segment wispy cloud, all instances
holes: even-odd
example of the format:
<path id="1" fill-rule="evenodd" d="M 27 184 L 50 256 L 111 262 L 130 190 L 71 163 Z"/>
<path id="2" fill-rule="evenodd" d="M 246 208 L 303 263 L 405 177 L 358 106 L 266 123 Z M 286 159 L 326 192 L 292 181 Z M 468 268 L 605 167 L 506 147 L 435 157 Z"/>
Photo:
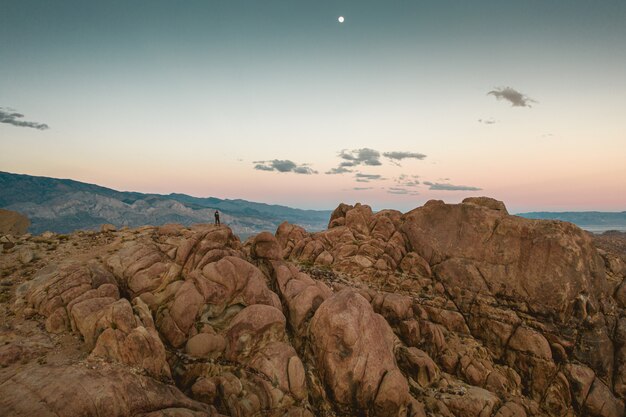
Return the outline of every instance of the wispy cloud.
<path id="1" fill-rule="evenodd" d="M 420 194 L 417 191 L 413 190 L 408 190 L 405 188 L 395 187 L 391 187 L 387 189 L 387 193 L 391 194 L 400 195 L 416 195 Z"/>
<path id="2" fill-rule="evenodd" d="M 340 174 L 353 172 L 353 171 L 344 167 L 341 166 L 337 168 L 333 168 L 326 172 L 326 174 Z"/>
<path id="3" fill-rule="evenodd" d="M 512 107 L 532 107 L 530 103 L 536 103 L 536 101 L 530 98 L 526 95 L 510 87 L 500 87 L 488 92 L 487 95 L 493 95 L 496 99 L 501 100 L 505 100 L 511 103 Z"/>
<path id="4" fill-rule="evenodd" d="M 342 160 L 337 167 L 326 172 L 326 174 L 340 174 L 353 172 L 349 168 L 360 166 L 378 166 L 382 165 L 381 159 L 381 152 L 370 148 L 362 148 L 353 150 L 343 149 L 337 154 Z M 399 161 L 406 159 L 416 159 L 421 160 L 427 157 L 426 155 L 414 152 L 396 151 L 384 152 L 382 156 L 390 160 L 391 163 L 399 166 Z"/>
<path id="5" fill-rule="evenodd" d="M 483 189 L 471 186 L 459 185 L 455 185 L 447 183 L 434 183 L 426 181 L 422 184 L 429 186 L 429 190 L 450 191 L 478 191 Z"/>
<path id="6" fill-rule="evenodd" d="M 370 190 L 374 188 L 372 187 L 354 187 L 353 190 L 358 191 L 366 190 Z"/>
<path id="7" fill-rule="evenodd" d="M 355 176 L 357 182 L 369 182 L 375 180 L 383 180 L 386 178 L 384 178 L 380 175 L 376 174 L 372 174 L 357 173 Z"/>
<path id="8" fill-rule="evenodd" d="M 291 172 L 308 175 L 319 173 L 312 169 L 306 164 L 298 165 L 292 161 L 288 160 L 283 160 L 273 159 L 275 160 L 263 161 L 254 161 L 254 169 L 264 171 Z"/>
<path id="9" fill-rule="evenodd" d="M 418 179 L 420 177 L 417 175 L 412 175 L 402 174 L 398 177 L 394 179 L 397 185 L 404 187 L 415 187 L 419 185 L 420 183 Z"/>
<path id="10" fill-rule="evenodd" d="M 488 125 L 492 125 L 498 122 L 495 119 L 491 118 L 488 119 L 478 119 L 478 122 L 484 124 Z"/>
<path id="11" fill-rule="evenodd" d="M 427 157 L 426 156 L 426 155 L 420 153 L 410 152 L 395 151 L 391 152 L 387 152 L 383 153 L 383 156 L 390 159 L 399 161 L 405 159 L 415 159 L 422 160 Z"/>
<path id="12" fill-rule="evenodd" d="M 24 116 L 23 114 L 16 112 L 12 109 L 0 107 L 0 123 L 4 123 L 19 127 L 25 127 L 32 128 L 40 130 L 45 130 L 49 128 L 47 124 L 28 121 L 21 120 Z"/>

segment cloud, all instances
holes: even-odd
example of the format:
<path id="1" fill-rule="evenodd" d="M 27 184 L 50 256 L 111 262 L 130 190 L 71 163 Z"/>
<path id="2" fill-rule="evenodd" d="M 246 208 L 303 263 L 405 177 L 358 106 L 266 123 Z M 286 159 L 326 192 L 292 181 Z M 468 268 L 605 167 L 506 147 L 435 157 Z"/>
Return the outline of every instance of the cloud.
<path id="1" fill-rule="evenodd" d="M 359 165 L 376 166 L 382 165 L 380 161 L 380 152 L 369 148 L 362 148 L 360 149 L 348 150 L 344 149 L 339 152 L 338 155 L 343 160 L 336 169 L 334 168 L 326 172 L 326 174 L 340 174 L 354 172 L 348 168 L 359 166 Z"/>
<path id="2" fill-rule="evenodd" d="M 491 118 L 488 119 L 478 119 L 478 122 L 484 124 L 488 125 L 492 125 L 498 122 L 495 119 Z"/>
<path id="3" fill-rule="evenodd" d="M 374 188 L 372 187 L 354 187 L 353 190 L 357 191 L 366 190 L 370 190 Z"/>
<path id="4" fill-rule="evenodd" d="M 513 107 L 533 107 L 529 104 L 537 102 L 524 94 L 510 87 L 501 87 L 493 90 L 487 93 L 489 95 L 493 95 L 496 99 L 501 100 L 506 100 L 510 102 Z"/>
<path id="5" fill-rule="evenodd" d="M 401 174 L 399 177 L 395 178 L 394 179 L 397 185 L 404 187 L 415 187 L 419 185 L 421 183 L 416 179 L 420 177 L 417 175 L 412 175 L 410 176 L 405 174 Z"/>
<path id="6" fill-rule="evenodd" d="M 267 171 L 274 171 L 275 169 L 271 166 L 264 165 L 260 164 L 256 164 L 254 167 L 254 169 L 258 170 Z"/>
<path id="7" fill-rule="evenodd" d="M 314 170 L 307 166 L 307 164 L 298 165 L 292 161 L 288 160 L 283 160 L 273 159 L 275 160 L 263 161 L 254 161 L 254 169 L 259 170 L 266 171 L 289 172 L 293 172 L 299 174 L 311 175 L 312 174 L 317 174 L 318 172 Z"/>
<path id="8" fill-rule="evenodd" d="M 391 194 L 402 195 L 417 195 L 420 194 L 416 191 L 412 190 L 408 190 L 404 188 L 395 187 L 391 187 L 387 189 L 387 193 Z"/>
<path id="9" fill-rule="evenodd" d="M 420 153 L 408 152 L 395 151 L 391 152 L 387 152 L 383 153 L 383 156 L 390 159 L 394 160 L 413 159 L 423 160 L 427 156 L 425 155 Z"/>
<path id="10" fill-rule="evenodd" d="M 380 175 L 374 174 L 370 174 L 357 173 L 355 176 L 357 182 L 369 182 L 373 180 L 383 180 L 386 178 L 384 178 Z"/>
<path id="11" fill-rule="evenodd" d="M 337 154 L 342 160 L 336 169 L 334 168 L 326 172 L 326 174 L 340 174 L 353 172 L 348 168 L 351 168 L 363 165 L 368 166 L 378 166 L 382 165 L 380 160 L 382 154 L 378 151 L 370 148 L 362 148 L 353 150 L 343 149 Z M 421 160 L 427 157 L 422 153 L 393 151 L 394 152 L 385 152 L 382 155 L 390 160 L 392 164 L 399 165 L 399 161 L 412 158 Z"/>
<path id="12" fill-rule="evenodd" d="M 41 130 L 45 130 L 49 128 L 47 124 L 40 123 L 21 120 L 18 120 L 24 117 L 24 115 L 16 112 L 12 109 L 0 107 L 0 123 L 4 123 L 19 127 L 27 127 L 36 129 Z"/>
<path id="13" fill-rule="evenodd" d="M 362 149 L 350 150 L 345 149 L 339 152 L 339 157 L 346 160 L 339 165 L 345 167 L 355 166 L 359 165 L 376 166 L 382 165 L 380 161 L 380 152 L 369 148 L 360 148 Z"/>
<path id="14" fill-rule="evenodd" d="M 454 185 L 446 183 L 434 183 L 426 181 L 422 184 L 429 186 L 429 190 L 450 191 L 478 191 L 483 189 L 471 186 L 459 185 Z"/>
<path id="15" fill-rule="evenodd" d="M 353 172 L 353 171 L 344 167 L 341 166 L 337 168 L 333 168 L 325 173 L 326 174 L 340 174 Z"/>

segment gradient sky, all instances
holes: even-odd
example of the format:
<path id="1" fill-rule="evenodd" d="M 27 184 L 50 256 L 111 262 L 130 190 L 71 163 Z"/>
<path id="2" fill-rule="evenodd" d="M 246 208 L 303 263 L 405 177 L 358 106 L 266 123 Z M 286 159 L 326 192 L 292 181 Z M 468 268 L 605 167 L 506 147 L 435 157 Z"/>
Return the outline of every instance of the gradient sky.
<path id="1" fill-rule="evenodd" d="M 488 195 L 505 201 L 511 212 L 538 210 L 626 210 L 626 1 L 402 1 L 186 0 L 62 1 L 0 0 L 0 171 L 76 179 L 124 190 L 236 198 L 308 208 L 333 208 L 340 202 L 364 201 L 376 208 L 411 209 L 433 198 L 456 202 L 470 195 Z M 349 174 L 325 174 L 346 160 L 338 155 L 365 148 L 380 152 L 380 165 L 356 165 Z M 509 87 L 533 100 L 522 106 L 486 93 Z M 273 160 L 292 161 L 305 173 L 269 171 Z M 422 159 L 389 160 L 383 152 L 407 152 L 427 155 Z M 359 182 L 356 174 L 379 175 L 381 179 Z M 436 190 L 463 186 L 480 190 Z"/>

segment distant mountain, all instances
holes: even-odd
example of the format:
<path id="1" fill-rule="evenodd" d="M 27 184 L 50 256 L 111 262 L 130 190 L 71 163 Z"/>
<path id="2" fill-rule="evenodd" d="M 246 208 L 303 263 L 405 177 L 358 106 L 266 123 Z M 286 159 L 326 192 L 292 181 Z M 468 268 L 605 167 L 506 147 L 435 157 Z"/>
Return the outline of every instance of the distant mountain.
<path id="1" fill-rule="evenodd" d="M 216 209 L 221 212 L 221 220 L 243 238 L 264 230 L 274 231 L 279 224 L 284 221 L 300 225 L 310 231 L 326 229 L 331 211 L 304 210 L 237 199 L 199 198 L 183 194 L 158 195 L 135 192 L 123 192 L 100 186 L 67 179 L 59 179 L 0 172 L 0 208 L 19 212 L 27 216 L 31 222 L 29 232 L 37 234 L 48 230 L 60 233 L 66 233 L 79 229 L 95 229 L 104 223 L 111 223 L 119 227 L 125 226 L 158 225 L 169 223 L 191 224 L 213 222 L 213 214 Z"/>
<path id="2" fill-rule="evenodd" d="M 584 229 L 595 231 L 599 231 L 613 229 L 617 229 L 622 230 L 626 228 L 626 211 L 620 212 L 609 212 L 587 211 L 581 212 L 536 212 L 520 213 L 516 215 L 532 219 L 549 219 L 567 221 L 575 224 Z"/>

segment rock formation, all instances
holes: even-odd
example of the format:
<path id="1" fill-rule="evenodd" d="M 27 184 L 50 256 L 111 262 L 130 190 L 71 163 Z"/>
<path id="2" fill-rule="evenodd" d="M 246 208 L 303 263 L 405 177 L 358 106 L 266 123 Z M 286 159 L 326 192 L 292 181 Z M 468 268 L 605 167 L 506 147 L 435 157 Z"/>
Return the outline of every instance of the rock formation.
<path id="1" fill-rule="evenodd" d="M 283 222 L 274 235 L 265 231 L 242 244 L 228 227 L 170 225 L 135 229 L 103 227 L 100 232 L 13 237 L 1 255 L 0 414 L 19 416 L 37 415 L 178 416 L 393 416 L 526 417 L 623 416 L 626 389 L 626 238 L 595 238 L 571 224 L 557 221 L 531 220 L 509 215 L 502 202 L 481 196 L 451 205 L 435 200 L 405 214 L 390 209 L 375 213 L 366 205 L 341 205 L 332 213 L 327 230 L 315 234 Z"/>
<path id="2" fill-rule="evenodd" d="M 26 233 L 30 224 L 30 222 L 28 218 L 17 212 L 3 209 L 0 209 L 0 234 L 9 235 L 21 235 Z"/>

